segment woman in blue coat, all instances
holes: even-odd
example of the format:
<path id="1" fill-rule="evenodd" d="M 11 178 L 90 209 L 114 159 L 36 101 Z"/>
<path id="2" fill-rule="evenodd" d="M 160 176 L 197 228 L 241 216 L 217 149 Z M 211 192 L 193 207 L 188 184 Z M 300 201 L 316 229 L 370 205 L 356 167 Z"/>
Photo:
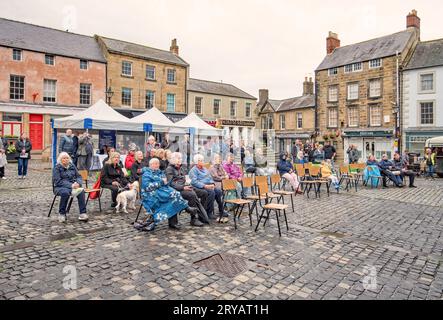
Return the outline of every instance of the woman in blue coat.
<path id="1" fill-rule="evenodd" d="M 61 197 L 59 209 L 59 223 L 66 223 L 66 212 L 69 199 L 72 196 L 77 197 L 79 205 L 80 214 L 79 219 L 81 221 L 87 221 L 88 217 L 86 213 L 85 193 L 82 187 L 82 179 L 76 167 L 74 166 L 68 153 L 62 151 L 57 160 L 57 164 L 53 171 L 53 180 L 54 194 Z"/>
<path id="2" fill-rule="evenodd" d="M 156 158 L 152 158 L 149 163 L 149 168 L 144 168 L 143 170 L 141 191 L 142 195 L 142 203 L 147 212 L 152 214 L 154 221 L 147 230 L 152 231 L 159 223 L 165 220 L 169 220 L 169 227 L 173 229 L 180 229 L 177 216 L 181 211 L 185 210 L 190 213 L 196 213 L 196 208 L 190 208 L 187 201 L 183 199 L 179 192 L 169 186 L 166 176 L 159 168 L 160 166 L 160 161 Z"/>

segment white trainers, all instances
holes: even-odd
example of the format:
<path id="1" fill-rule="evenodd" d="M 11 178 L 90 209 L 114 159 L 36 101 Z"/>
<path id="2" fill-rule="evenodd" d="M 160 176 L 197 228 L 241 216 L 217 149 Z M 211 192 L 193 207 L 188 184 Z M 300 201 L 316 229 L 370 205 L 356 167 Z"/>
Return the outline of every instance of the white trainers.
<path id="1" fill-rule="evenodd" d="M 80 214 L 79 219 L 79 221 L 86 221 L 84 222 L 88 221 L 89 218 L 87 214 Z"/>
<path id="2" fill-rule="evenodd" d="M 18 176 L 18 179 L 22 179 L 22 176 Z"/>
<path id="3" fill-rule="evenodd" d="M 26 176 L 23 176 L 22 179 L 26 179 Z"/>
<path id="4" fill-rule="evenodd" d="M 62 215 L 60 214 L 58 219 L 59 223 L 66 223 L 67 217 L 66 219 L 66 215 Z"/>
<path id="5" fill-rule="evenodd" d="M 6 177 L 2 177 L 2 180 L 6 180 L 7 178 Z"/>

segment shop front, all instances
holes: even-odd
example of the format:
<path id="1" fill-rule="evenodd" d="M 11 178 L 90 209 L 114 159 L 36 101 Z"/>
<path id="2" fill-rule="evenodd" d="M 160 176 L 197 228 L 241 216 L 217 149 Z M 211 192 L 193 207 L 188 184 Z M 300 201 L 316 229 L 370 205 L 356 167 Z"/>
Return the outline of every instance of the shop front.
<path id="1" fill-rule="evenodd" d="M 396 142 L 393 130 L 387 130 L 347 131 L 345 130 L 343 135 L 344 141 L 344 160 L 346 164 L 349 161 L 347 151 L 350 145 L 355 145 L 359 153 L 360 162 L 366 161 L 370 154 L 375 156 L 377 160 L 381 159 L 383 154 L 387 154 L 389 159 L 392 159 L 396 148 L 395 144 Z"/>
<path id="2" fill-rule="evenodd" d="M 443 136 L 443 128 L 435 128 L 435 130 L 405 130 L 405 147 L 409 152 L 414 153 L 420 154 L 422 157 L 424 154 L 425 144 L 428 139 L 431 139 L 439 136 Z"/>
<path id="3" fill-rule="evenodd" d="M 255 121 L 240 120 L 222 119 L 218 119 L 217 122 L 217 128 L 223 129 L 223 136 L 226 140 L 230 138 L 236 147 L 240 147 L 242 141 L 245 146 L 252 146 L 254 139 L 254 129 L 256 124 Z"/>
<path id="4" fill-rule="evenodd" d="M 288 132 L 282 133 L 276 132 L 277 145 L 278 147 L 277 151 L 278 153 L 287 152 L 291 153 L 292 147 L 294 143 L 298 139 L 300 139 L 305 144 L 306 140 L 310 140 L 313 134 L 313 132 Z"/>

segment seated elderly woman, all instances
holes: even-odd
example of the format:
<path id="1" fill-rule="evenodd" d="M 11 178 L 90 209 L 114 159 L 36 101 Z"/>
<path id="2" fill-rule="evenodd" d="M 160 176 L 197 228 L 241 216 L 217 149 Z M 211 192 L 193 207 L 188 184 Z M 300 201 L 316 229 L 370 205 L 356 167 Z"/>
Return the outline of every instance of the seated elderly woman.
<path id="1" fill-rule="evenodd" d="M 141 176 L 143 168 L 148 167 L 149 163 L 148 165 L 147 159 L 144 158 L 144 155 L 142 151 L 137 151 L 135 154 L 135 160 L 133 164 L 132 163 L 131 171 L 130 182 L 132 183 L 139 180 Z"/>
<path id="2" fill-rule="evenodd" d="M 199 154 L 194 157 L 195 166 L 190 170 L 189 175 L 191 180 L 191 184 L 194 188 L 207 191 L 208 195 L 206 210 L 209 218 L 214 219 L 216 218 L 214 214 L 214 201 L 216 201 L 218 205 L 219 211 L 220 216 L 229 217 L 228 213 L 224 211 L 222 196 L 222 192 L 220 188 L 216 187 L 215 182 L 210 173 L 204 166 L 204 156 Z"/>
<path id="3" fill-rule="evenodd" d="M 170 163 L 168 167 L 165 172 L 169 185 L 180 193 L 183 198 L 188 201 L 189 205 L 194 208 L 205 208 L 206 203 L 208 194 L 205 190 L 197 189 L 193 188 L 186 180 L 187 169 L 182 164 L 182 157 L 181 153 L 172 153 L 170 157 Z M 196 214 L 191 214 L 191 225 L 199 227 L 204 226 L 198 219 Z M 199 199 L 201 198 L 202 206 Z"/>
<path id="4" fill-rule="evenodd" d="M 281 177 L 285 179 L 290 183 L 293 188 L 293 190 L 299 192 L 299 182 L 298 177 L 294 171 L 293 166 L 290 160 L 290 156 L 288 152 L 287 152 L 280 154 L 280 159 L 277 165 L 277 168 Z"/>
<path id="5" fill-rule="evenodd" d="M 297 154 L 297 155 L 294 161 L 294 164 L 306 164 L 307 162 L 305 158 L 304 153 L 303 151 L 299 151 Z"/>
<path id="6" fill-rule="evenodd" d="M 86 213 L 85 193 L 82 187 L 82 179 L 77 169 L 71 160 L 71 158 L 68 153 L 62 152 L 58 157 L 57 164 L 53 170 L 53 178 L 54 194 L 60 196 L 61 198 L 59 209 L 59 222 L 62 223 L 66 222 L 66 212 L 68 203 L 70 196 L 77 197 L 79 205 L 79 210 L 80 214 L 79 219 L 81 221 L 87 221 L 88 217 Z"/>
<path id="7" fill-rule="evenodd" d="M 110 159 L 106 163 L 101 173 L 101 187 L 106 189 L 110 189 L 112 193 L 112 208 L 115 208 L 117 205 L 117 196 L 119 192 L 123 190 L 127 187 L 129 182 L 126 178 L 124 174 L 122 166 L 120 164 L 120 153 L 115 152 L 110 155 Z"/>
<path id="8" fill-rule="evenodd" d="M 235 158 L 234 154 L 230 153 L 229 155 L 228 153 L 226 160 L 223 164 L 223 167 L 228 176 L 229 179 L 236 180 L 237 196 L 238 198 L 242 198 L 244 194 L 242 188 L 241 183 L 243 179 L 243 174 L 240 168 L 236 163 L 235 165 Z"/>
<path id="9" fill-rule="evenodd" d="M 340 189 L 340 185 L 338 177 L 333 173 L 332 164 L 330 159 L 329 159 L 322 161 L 321 174 L 322 178 L 324 178 L 330 180 L 335 189 L 338 190 Z"/>
<path id="10" fill-rule="evenodd" d="M 142 192 L 142 203 L 147 212 L 152 214 L 155 222 L 149 226 L 148 231 L 152 231 L 160 222 L 169 219 L 169 227 L 173 229 L 181 229 L 178 223 L 178 219 L 177 215 L 184 210 L 192 215 L 196 215 L 196 209 L 188 206 L 188 201 L 184 200 L 178 191 L 170 187 L 166 176 L 160 169 L 160 161 L 156 158 L 154 158 L 149 161 L 149 168 L 143 168 L 141 194 Z"/>

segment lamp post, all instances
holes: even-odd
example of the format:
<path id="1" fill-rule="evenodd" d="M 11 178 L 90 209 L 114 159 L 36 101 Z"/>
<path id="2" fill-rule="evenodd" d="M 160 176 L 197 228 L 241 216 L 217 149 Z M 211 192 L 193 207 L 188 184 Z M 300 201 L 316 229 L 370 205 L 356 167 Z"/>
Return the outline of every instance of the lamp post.
<path id="1" fill-rule="evenodd" d="M 111 105 L 111 98 L 113 97 L 114 93 L 115 92 L 113 92 L 111 87 L 108 87 L 107 91 L 105 92 L 107 100 L 107 104 L 110 105 Z"/>

